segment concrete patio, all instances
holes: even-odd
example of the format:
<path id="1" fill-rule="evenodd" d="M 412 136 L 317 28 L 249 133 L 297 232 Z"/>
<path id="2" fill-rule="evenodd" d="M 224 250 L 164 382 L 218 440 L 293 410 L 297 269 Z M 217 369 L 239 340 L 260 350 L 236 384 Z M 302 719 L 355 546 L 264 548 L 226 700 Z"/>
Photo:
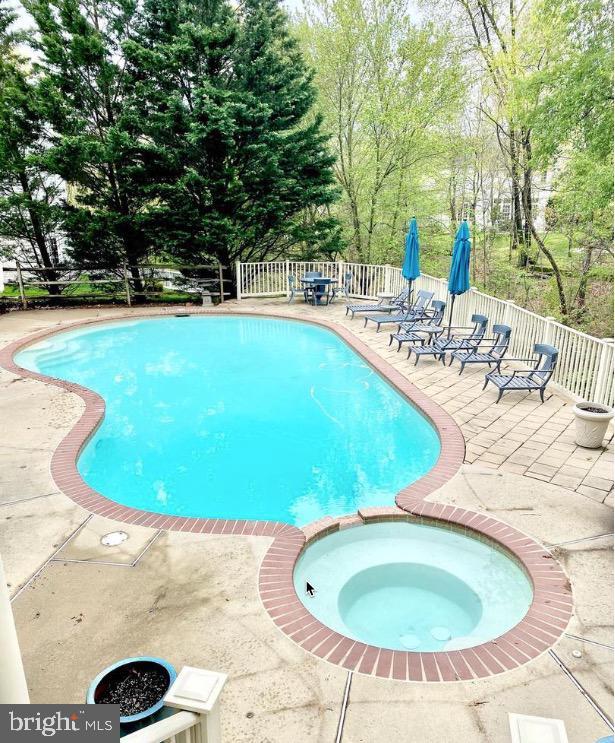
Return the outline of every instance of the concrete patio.
<path id="1" fill-rule="evenodd" d="M 0 441 L 0 543 L 33 702 L 82 701 L 90 679 L 105 665 L 128 654 L 162 655 L 177 667 L 187 664 L 229 673 L 222 703 L 225 742 L 335 741 L 347 672 L 305 652 L 276 629 L 262 605 L 257 590 L 259 564 L 272 541 L 270 537 L 240 537 L 161 532 L 92 516 L 59 491 L 49 473 L 50 455 L 78 418 L 84 403 L 76 396 L 57 387 L 0 371 L 2 430 Z M 612 562 L 613 530 L 612 429 L 605 450 L 587 450 L 575 446 L 570 401 L 554 392 L 543 406 L 536 397 L 511 392 L 496 406 L 494 389 L 481 391 L 484 369 L 469 369 L 460 377 L 457 369 L 423 359 L 416 368 L 388 346 L 388 332 L 363 327 L 362 319 L 345 319 L 343 304 L 317 308 L 278 300 L 247 300 L 225 303 L 223 311 L 291 313 L 299 318 L 325 317 L 348 328 L 452 415 L 467 439 L 466 462 L 459 474 L 428 498 L 488 513 L 527 533 L 549 548 L 569 576 L 574 596 L 574 617 L 554 649 L 520 668 L 489 679 L 455 683 L 414 684 L 383 680 L 354 673 L 342 739 L 343 743 L 369 743 L 384 740 L 424 743 L 459 740 L 498 743 L 510 740 L 506 713 L 512 712 L 564 719 L 571 743 L 588 743 L 608 733 L 612 706 L 613 619 Z M 0 318 L 0 347 L 29 333 L 93 317 L 110 318 L 131 314 L 125 307 L 18 312 Z M 102 547 L 99 536 L 116 528 L 128 532 L 130 538 L 118 547 Z"/>

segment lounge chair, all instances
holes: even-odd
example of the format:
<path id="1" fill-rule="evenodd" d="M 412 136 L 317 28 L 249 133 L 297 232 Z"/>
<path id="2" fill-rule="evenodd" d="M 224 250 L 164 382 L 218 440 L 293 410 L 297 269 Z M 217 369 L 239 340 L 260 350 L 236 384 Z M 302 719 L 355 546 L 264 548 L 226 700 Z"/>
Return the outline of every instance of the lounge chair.
<path id="1" fill-rule="evenodd" d="M 343 294 L 348 300 L 350 297 L 350 293 L 352 278 L 352 273 L 347 271 L 344 275 L 343 283 L 341 286 L 337 285 L 333 287 L 332 292 L 331 302 L 335 301 L 338 295 Z"/>
<path id="2" fill-rule="evenodd" d="M 382 299 L 377 303 L 354 305 L 346 305 L 346 315 L 351 311 L 351 318 L 354 318 L 355 313 L 374 312 L 390 313 L 403 307 L 408 297 L 408 289 L 406 288 L 393 299 Z"/>
<path id="3" fill-rule="evenodd" d="M 495 324 L 493 327 L 494 338 L 482 338 L 479 344 L 467 349 L 460 348 L 452 353 L 449 365 L 457 358 L 460 362 L 461 366 L 459 374 L 462 374 L 466 364 L 486 364 L 490 365 L 499 363 L 503 358 L 508 348 L 512 330 L 508 325 Z"/>
<path id="4" fill-rule="evenodd" d="M 444 363 L 446 353 L 453 352 L 462 349 L 471 350 L 479 345 L 485 334 L 488 322 L 488 317 L 476 314 L 470 317 L 474 327 L 451 326 L 450 330 L 458 331 L 471 330 L 470 334 L 457 332 L 451 333 L 447 327 L 444 333 L 432 343 L 409 347 L 408 359 L 412 354 L 416 354 L 415 366 L 422 355 L 433 356 Z"/>
<path id="5" fill-rule="evenodd" d="M 389 347 L 395 339 L 398 344 L 397 352 L 399 351 L 403 343 L 415 343 L 419 342 L 422 344 L 433 336 L 431 331 L 438 329 L 436 336 L 442 333 L 446 329 L 441 324 L 444 317 L 446 303 L 440 300 L 433 300 L 431 306 L 434 311 L 432 316 L 427 320 L 423 319 L 418 321 L 407 323 L 401 323 L 396 333 L 390 334 Z"/>
<path id="6" fill-rule="evenodd" d="M 435 294 L 421 289 L 417 294 L 414 304 L 408 307 L 405 311 L 401 311 L 394 315 L 391 313 L 388 315 L 369 315 L 365 316 L 364 328 L 369 320 L 377 324 L 377 332 L 379 332 L 381 325 L 393 323 L 399 325 L 399 324 L 411 322 L 422 319 L 429 319 L 431 316 L 426 309 Z"/>
<path id="7" fill-rule="evenodd" d="M 496 368 L 486 374 L 483 390 L 490 381 L 499 389 L 497 404 L 505 391 L 525 391 L 530 392 L 536 390 L 540 393 L 541 402 L 544 402 L 544 395 L 545 389 L 555 369 L 559 352 L 555 347 L 547 344 L 534 344 L 534 353 L 537 357 L 529 359 L 518 358 L 505 360 L 508 362 L 525 362 L 534 364 L 530 369 L 514 370 L 504 374 L 501 369 L 502 358 L 497 364 Z"/>

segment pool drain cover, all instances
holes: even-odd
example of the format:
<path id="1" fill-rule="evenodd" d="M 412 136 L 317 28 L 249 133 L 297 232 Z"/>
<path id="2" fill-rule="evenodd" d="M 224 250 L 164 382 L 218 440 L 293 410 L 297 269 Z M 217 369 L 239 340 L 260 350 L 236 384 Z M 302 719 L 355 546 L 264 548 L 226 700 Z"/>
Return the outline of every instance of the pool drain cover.
<path id="1" fill-rule="evenodd" d="M 100 541 L 102 545 L 110 547 L 111 546 L 116 546 L 122 543 L 127 540 L 129 536 L 126 532 L 122 531 L 115 531 L 106 534 L 102 536 Z"/>

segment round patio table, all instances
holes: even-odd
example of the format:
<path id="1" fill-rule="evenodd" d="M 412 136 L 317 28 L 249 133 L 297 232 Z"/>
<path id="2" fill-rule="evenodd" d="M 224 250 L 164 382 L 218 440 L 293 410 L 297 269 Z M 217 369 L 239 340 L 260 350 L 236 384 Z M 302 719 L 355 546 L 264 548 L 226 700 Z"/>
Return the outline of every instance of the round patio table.
<path id="1" fill-rule="evenodd" d="M 328 305 L 330 300 L 330 287 L 334 284 L 338 283 L 337 279 L 322 277 L 301 277 L 301 283 L 306 287 L 312 287 L 312 305 L 323 305 L 322 298 L 324 297 L 326 300 L 324 304 Z"/>

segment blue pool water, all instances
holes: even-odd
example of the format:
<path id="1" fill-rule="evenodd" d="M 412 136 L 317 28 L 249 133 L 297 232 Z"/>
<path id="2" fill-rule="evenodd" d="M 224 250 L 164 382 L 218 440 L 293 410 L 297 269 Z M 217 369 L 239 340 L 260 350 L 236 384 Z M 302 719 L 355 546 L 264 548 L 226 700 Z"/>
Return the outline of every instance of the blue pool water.
<path id="1" fill-rule="evenodd" d="M 485 543 L 448 529 L 414 523 L 396 522 L 375 524 L 346 529 L 320 539 L 308 547 L 295 565 L 294 580 L 297 593 L 308 610 L 325 625 L 356 640 L 387 649 L 427 652 L 458 649 L 475 646 L 504 634 L 521 620 L 531 604 L 532 590 L 530 582 L 520 567 L 502 552 Z M 317 590 L 313 598 L 306 593 L 306 581 Z"/>
<path id="2" fill-rule="evenodd" d="M 439 456 L 440 442 L 433 426 L 334 333 L 307 323 L 257 318 L 192 316 L 149 319 L 92 326 L 57 334 L 22 351 L 16 357 L 17 363 L 31 370 L 84 385 L 100 394 L 106 402 L 105 420 L 84 450 L 77 466 L 86 483 L 110 499 L 132 507 L 181 516 L 277 520 L 300 525 L 325 516 L 352 512 L 362 506 L 390 504 L 398 490 L 430 471 Z"/>

